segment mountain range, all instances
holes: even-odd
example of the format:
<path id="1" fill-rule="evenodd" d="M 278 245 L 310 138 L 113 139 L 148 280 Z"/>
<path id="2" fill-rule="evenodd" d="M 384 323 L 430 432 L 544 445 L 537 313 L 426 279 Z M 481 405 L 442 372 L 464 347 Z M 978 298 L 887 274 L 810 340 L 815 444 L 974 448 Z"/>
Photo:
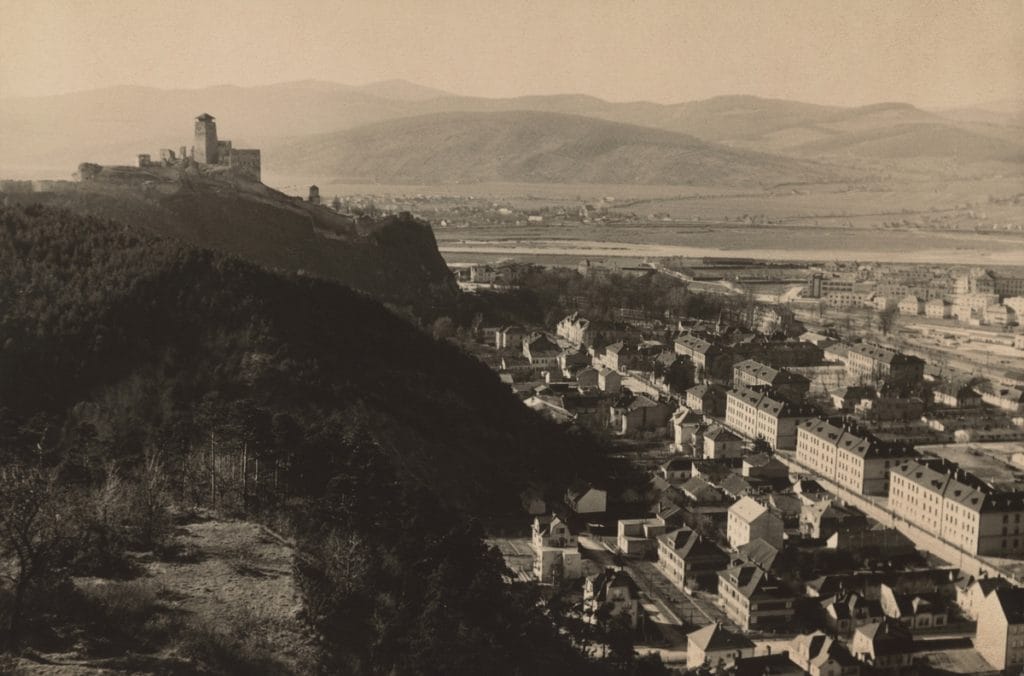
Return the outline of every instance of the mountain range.
<path id="1" fill-rule="evenodd" d="M 935 160 L 948 164 L 999 163 L 998 172 L 1018 171 L 1024 157 L 1024 128 L 1018 101 L 985 107 L 932 112 L 901 102 L 846 108 L 748 96 L 725 96 L 685 103 L 611 102 L 585 95 L 529 96 L 497 99 L 460 96 L 398 80 L 357 86 L 311 80 L 256 87 L 217 86 L 187 91 L 125 86 L 47 97 L 0 100 L 0 176 L 67 175 L 78 162 L 129 163 L 136 154 L 191 143 L 191 119 L 202 111 L 217 115 L 220 135 L 239 146 L 268 148 L 267 173 L 286 168 L 330 180 L 341 162 L 340 176 L 372 174 L 380 182 L 430 179 L 491 180 L 506 174 L 509 180 L 687 183 L 693 175 L 689 165 L 709 165 L 708 181 L 780 183 L 779 176 L 851 176 L 864 160 L 892 162 Z M 614 154 L 580 155 L 559 169 L 551 159 L 551 147 L 576 145 L 583 136 L 590 147 L 613 147 Z M 496 170 L 501 161 L 486 155 L 510 140 L 516 141 L 514 169 Z M 397 133 L 387 141 L 388 153 L 370 151 L 374 135 Z M 287 147 L 310 149 L 318 159 L 304 163 Z M 730 154 L 730 150 L 774 154 L 773 160 Z M 383 157 L 387 155 L 417 157 L 418 167 Z M 613 170 L 580 168 L 578 163 L 594 161 L 596 167 L 626 164 Z M 573 115 L 579 127 L 541 114 Z M 449 150 L 468 165 L 453 173 Z M 601 121 L 646 128 L 644 133 L 614 125 L 598 125 Z M 739 161 L 737 170 L 721 171 L 721 162 Z M 451 129 L 465 122 L 466 135 L 451 136 Z M 634 171 L 630 167 L 646 164 L 653 154 L 655 167 Z M 467 144 L 468 135 L 495 134 Z M 690 150 L 686 160 L 675 159 L 683 146 Z M 809 172 L 805 160 L 814 160 L 817 169 Z M 533 112 L 534 116 L 508 116 L 514 112 Z M 751 172 L 750 163 L 760 164 L 764 170 Z M 652 145 L 662 142 L 666 147 L 653 153 Z M 624 138 L 643 139 L 638 143 L 623 143 Z M 598 143 L 595 136 L 605 133 L 609 138 Z M 383 123 L 405 119 L 391 128 Z M 501 129 L 502 120 L 515 128 Z M 281 168 L 271 164 L 279 156 Z"/>

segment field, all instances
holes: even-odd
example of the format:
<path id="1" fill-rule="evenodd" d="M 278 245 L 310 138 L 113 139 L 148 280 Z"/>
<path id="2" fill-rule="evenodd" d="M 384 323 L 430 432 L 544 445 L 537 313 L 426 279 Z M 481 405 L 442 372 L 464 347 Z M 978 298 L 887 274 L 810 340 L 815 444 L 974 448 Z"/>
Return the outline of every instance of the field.
<path id="1" fill-rule="evenodd" d="M 336 184 L 320 183 L 321 194 L 328 200 L 334 195 L 371 197 L 378 205 L 410 210 L 433 222 L 440 249 L 449 262 L 476 262 L 512 256 L 555 264 L 583 257 L 640 260 L 646 257 L 727 255 L 782 260 L 848 260 L 990 265 L 1024 265 L 1024 205 L 1020 180 L 1014 176 L 974 180 L 910 181 L 854 185 L 803 185 L 754 190 L 685 186 L 587 185 L 492 183 L 433 185 Z M 591 222 L 547 217 L 543 223 L 526 223 L 525 216 L 498 223 L 486 214 L 499 206 L 521 213 L 562 208 L 573 214 L 585 204 L 591 206 Z M 290 194 L 305 195 L 311 177 L 266 176 L 268 183 Z"/>

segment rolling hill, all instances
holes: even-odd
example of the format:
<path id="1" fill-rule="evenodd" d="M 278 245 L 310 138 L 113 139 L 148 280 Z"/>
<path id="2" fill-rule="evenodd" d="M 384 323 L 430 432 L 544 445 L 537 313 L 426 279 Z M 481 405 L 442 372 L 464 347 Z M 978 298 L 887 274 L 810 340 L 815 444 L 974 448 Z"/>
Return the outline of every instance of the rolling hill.
<path id="1" fill-rule="evenodd" d="M 576 115 L 690 135 L 705 140 L 762 152 L 817 157 L 812 143 L 834 137 L 857 134 L 919 124 L 932 124 L 1018 145 L 1022 130 L 1013 124 L 1019 116 L 977 114 L 960 111 L 929 112 L 901 102 L 847 108 L 749 96 L 723 96 L 683 103 L 611 102 L 591 96 L 572 94 L 493 99 L 461 96 L 399 80 L 353 86 L 321 81 L 301 81 L 254 87 L 219 86 L 192 90 L 166 90 L 142 87 L 118 87 L 47 97 L 0 100 L 0 177 L 65 177 L 78 162 L 127 163 L 138 153 L 190 143 L 192 117 L 205 110 L 219 117 L 221 137 L 232 139 L 236 145 L 266 147 L 285 139 L 348 130 L 389 120 L 430 114 L 529 111 Z M 905 143 L 864 145 L 862 154 L 898 160 Z M 972 154 L 988 162 L 1006 154 L 1001 152 Z M 966 162 L 963 155 L 946 158 Z"/>
<path id="2" fill-rule="evenodd" d="M 580 116 L 526 111 L 491 113 L 441 113 L 389 121 L 330 134 L 291 139 L 264 149 L 265 160 L 278 171 L 335 177 L 356 182 L 412 183 L 489 181 L 630 184 L 775 184 L 795 182 L 821 182 L 847 178 L 853 174 L 821 163 L 795 160 L 730 148 L 682 134 Z"/>

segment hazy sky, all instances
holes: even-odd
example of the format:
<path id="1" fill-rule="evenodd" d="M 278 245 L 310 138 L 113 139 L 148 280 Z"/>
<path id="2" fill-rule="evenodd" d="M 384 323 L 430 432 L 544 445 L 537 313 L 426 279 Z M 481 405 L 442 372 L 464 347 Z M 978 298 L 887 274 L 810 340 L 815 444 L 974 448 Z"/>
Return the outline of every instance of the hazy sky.
<path id="1" fill-rule="evenodd" d="M 221 84 L 254 85 L 310 78 L 356 84 L 397 77 L 461 94 L 488 96 L 581 92 L 612 100 L 686 101 L 722 94 L 755 94 L 823 103 L 852 104 L 902 100 L 925 106 L 945 106 L 1024 98 L 1024 0 L 946 1 L 904 0 L 710 1 L 541 0 L 359 0 L 355 1 L 213 0 L 0 0 L 0 96 L 34 96 L 123 84 L 184 88 Z"/>

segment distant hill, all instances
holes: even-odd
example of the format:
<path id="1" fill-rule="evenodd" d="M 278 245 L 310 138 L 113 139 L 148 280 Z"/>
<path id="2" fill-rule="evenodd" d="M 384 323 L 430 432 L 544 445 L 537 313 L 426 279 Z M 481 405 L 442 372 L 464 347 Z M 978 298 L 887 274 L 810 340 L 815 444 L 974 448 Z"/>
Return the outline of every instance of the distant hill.
<path id="1" fill-rule="evenodd" d="M 79 214 L 115 219 L 158 234 L 238 256 L 264 266 L 339 281 L 383 300 L 422 309 L 451 301 L 455 294 L 455 283 L 438 251 L 430 225 L 410 217 L 364 218 L 357 220 L 337 214 L 328 208 L 310 205 L 258 184 L 201 179 L 185 175 L 179 180 L 150 185 L 121 180 L 96 180 L 62 185 L 62 189 L 43 192 L 25 192 L 12 183 L 0 184 L 0 193 L 13 203 L 39 203 L 67 209 Z"/>
<path id="2" fill-rule="evenodd" d="M 788 159 L 730 148 L 682 134 L 580 116 L 526 111 L 491 113 L 441 113 L 389 121 L 334 133 L 287 140 L 264 149 L 265 162 L 277 171 L 327 176 L 344 180 L 394 183 L 503 181 L 526 182 L 637 184 L 769 184 L 830 181 L 844 177 L 843 171 L 824 164 Z"/>
<path id="3" fill-rule="evenodd" d="M 220 135 L 244 147 L 267 147 L 282 139 L 346 130 L 389 120 L 438 113 L 469 113 L 527 111 L 576 115 L 690 135 L 698 138 L 761 152 L 802 155 L 813 151 L 802 146 L 831 137 L 916 124 L 939 124 L 985 137 L 1014 141 L 1020 137 L 1020 112 L 1005 102 L 994 104 L 989 109 L 929 112 L 901 102 L 847 108 L 749 96 L 722 96 L 704 100 L 671 104 L 644 102 L 610 102 L 591 96 L 572 94 L 489 99 L 461 96 L 399 80 L 354 86 L 312 80 L 253 87 L 219 86 L 187 91 L 121 86 L 57 96 L 0 100 L 0 177 L 65 177 L 80 162 L 127 163 L 139 152 L 155 153 L 157 149 L 191 144 L 193 116 L 206 111 L 218 117 Z M 894 159 L 897 148 L 877 147 L 878 157 Z M 982 160 L 998 159 L 975 153 Z"/>
<path id="4" fill-rule="evenodd" d="M 920 123 L 868 129 L 844 134 L 826 135 L 822 139 L 795 146 L 791 149 L 810 156 L 849 154 L 864 157 L 892 159 L 927 158 L 954 158 L 968 162 L 997 161 L 1019 163 L 1024 162 L 1024 145 L 1012 143 L 964 129 L 936 123 Z"/>

